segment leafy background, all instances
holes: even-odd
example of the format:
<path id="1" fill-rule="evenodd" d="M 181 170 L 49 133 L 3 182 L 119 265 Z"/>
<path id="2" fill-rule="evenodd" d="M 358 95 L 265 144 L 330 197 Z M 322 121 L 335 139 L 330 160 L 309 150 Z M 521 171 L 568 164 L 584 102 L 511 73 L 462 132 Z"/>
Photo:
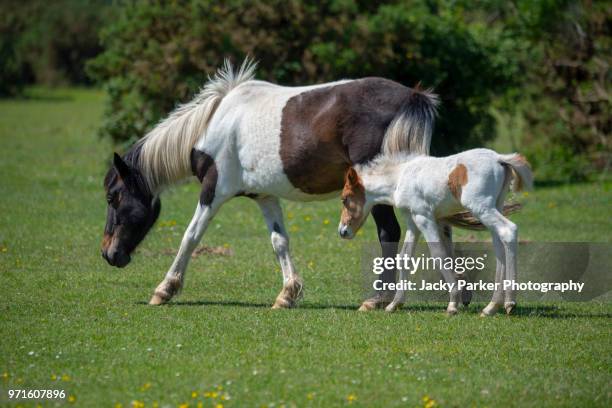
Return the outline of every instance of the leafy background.
<path id="1" fill-rule="evenodd" d="M 180 102 L 188 101 L 226 57 L 238 63 L 248 54 L 259 60 L 258 78 L 288 85 L 315 83 L 349 77 L 384 76 L 410 86 L 420 82 L 437 90 L 443 102 L 433 142 L 434 154 L 444 154 L 488 143 L 502 150 L 522 150 L 535 167 L 537 179 L 543 183 L 579 181 L 607 175 L 610 164 L 610 64 L 612 4 L 608 2 L 553 0 L 532 1 L 528 0 L 416 0 L 372 2 L 351 0 L 189 1 L 152 1 L 132 2 L 61 0 L 55 2 L 6 0 L 0 6 L 0 93 L 12 96 L 21 94 L 24 86 L 35 82 L 48 85 L 74 84 L 103 86 L 109 96 L 100 135 L 111 139 L 120 148 L 125 148 L 143 135 Z"/>

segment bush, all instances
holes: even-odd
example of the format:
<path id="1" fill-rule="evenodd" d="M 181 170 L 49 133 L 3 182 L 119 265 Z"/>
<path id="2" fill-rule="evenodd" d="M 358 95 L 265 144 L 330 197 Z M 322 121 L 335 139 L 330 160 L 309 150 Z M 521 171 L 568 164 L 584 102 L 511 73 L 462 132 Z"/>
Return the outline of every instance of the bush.
<path id="1" fill-rule="evenodd" d="M 418 0 L 402 3 L 341 0 L 315 1 L 194 1 L 188 2 L 151 2 L 126 5 L 121 14 L 101 35 L 105 51 L 88 65 L 89 73 L 106 87 L 110 96 L 101 133 L 119 143 L 129 144 L 140 137 L 179 102 L 188 100 L 226 56 L 239 63 L 247 54 L 259 60 L 258 78 L 289 85 L 315 83 L 348 77 L 383 76 L 411 86 L 420 81 L 426 86 L 433 86 L 442 97 L 443 105 L 434 140 L 434 152 L 445 153 L 467 146 L 477 145 L 494 136 L 494 122 L 488 110 L 494 95 L 504 93 L 516 76 L 517 64 L 503 52 L 508 42 L 495 32 L 479 36 L 480 28 L 467 24 L 455 2 Z"/>
<path id="2" fill-rule="evenodd" d="M 113 9 L 104 0 L 62 0 L 54 1 L 51 6 L 44 0 L 19 1 L 15 0 L 7 0 L 0 3 L 0 93 L 6 95 L 16 95 L 28 83 L 36 83 L 48 85 L 69 84 L 90 84 L 90 79 L 86 76 L 84 68 L 86 60 L 95 56 L 102 50 L 99 40 L 99 30 L 112 15 Z"/>

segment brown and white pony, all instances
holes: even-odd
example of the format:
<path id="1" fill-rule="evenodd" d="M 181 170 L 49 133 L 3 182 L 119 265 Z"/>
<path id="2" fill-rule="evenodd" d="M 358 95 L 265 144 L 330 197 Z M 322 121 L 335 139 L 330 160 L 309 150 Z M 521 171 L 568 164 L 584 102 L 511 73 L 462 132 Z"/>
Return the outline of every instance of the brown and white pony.
<path id="1" fill-rule="evenodd" d="M 285 87 L 253 79 L 256 65 L 246 60 L 237 72 L 227 62 L 192 101 L 178 108 L 133 146 L 123 158 L 115 154 L 114 161 L 104 180 L 108 203 L 107 218 L 102 248 L 103 257 L 113 266 L 124 267 L 130 262 L 130 255 L 152 226 L 160 213 L 159 195 L 165 187 L 193 175 L 197 177 L 202 187 L 195 213 L 185 233 L 175 259 L 164 279 L 155 289 L 150 304 L 161 304 L 170 300 L 181 288 L 190 256 L 215 214 L 226 201 L 238 196 L 249 196 L 260 206 L 270 233 L 273 248 L 280 263 L 283 275 L 283 288 L 272 307 L 281 308 L 294 306 L 302 291 L 302 280 L 295 269 L 289 253 L 289 239 L 284 224 L 279 198 L 301 201 L 321 200 L 338 196 L 343 187 L 343 176 L 351 165 L 365 163 L 376 156 L 404 152 L 428 154 L 437 103 L 437 96 L 426 90 L 412 89 L 384 78 L 367 78 L 300 87 Z M 395 256 L 400 235 L 400 228 L 391 206 L 381 205 L 373 208 L 372 213 L 377 226 L 379 239 L 385 250 L 384 256 Z M 378 297 L 364 302 L 362 310 L 379 306 L 384 300 Z M 465 217 L 458 216 L 448 222 L 465 223 Z M 394 281 L 394 270 L 388 271 L 385 280 Z"/>

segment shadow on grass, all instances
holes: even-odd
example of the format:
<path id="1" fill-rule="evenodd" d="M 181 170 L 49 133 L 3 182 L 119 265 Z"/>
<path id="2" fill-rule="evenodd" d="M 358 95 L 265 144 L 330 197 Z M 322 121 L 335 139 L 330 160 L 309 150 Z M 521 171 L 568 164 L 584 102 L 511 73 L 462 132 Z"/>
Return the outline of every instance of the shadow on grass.
<path id="1" fill-rule="evenodd" d="M 229 306 L 234 307 L 257 308 L 271 308 L 273 303 L 242 302 L 244 301 L 213 301 L 201 300 L 199 301 L 173 301 L 162 306 L 168 307 L 177 306 Z M 354 310 L 358 309 L 359 305 L 343 305 L 331 304 L 309 303 L 300 303 L 297 309 L 333 309 Z M 148 305 L 148 302 L 135 302 L 139 305 Z"/>
<path id="2" fill-rule="evenodd" d="M 538 317 L 564 319 L 575 318 L 612 318 L 612 313 L 598 313 L 567 310 L 555 305 L 518 305 L 511 317 Z M 270 303 L 247 302 L 241 301 L 227 301 L 201 300 L 199 301 L 174 301 L 162 306 L 165 307 L 183 307 L 188 306 L 192 307 L 211 306 L 221 306 L 268 309 L 272 308 Z M 403 306 L 397 313 L 430 312 L 436 312 L 443 313 L 447 304 L 443 303 L 436 304 L 433 303 L 429 304 L 408 304 Z M 316 310 L 336 309 L 353 311 L 357 311 L 359 304 L 353 304 L 349 305 L 343 304 L 311 303 L 300 303 L 297 309 Z M 479 314 L 486 304 L 473 303 L 467 308 L 460 309 L 460 314 L 468 314 L 470 315 Z M 139 305 L 148 305 L 148 302 L 135 302 Z M 371 312 L 384 311 L 381 308 Z M 498 315 L 503 316 L 502 311 Z"/>

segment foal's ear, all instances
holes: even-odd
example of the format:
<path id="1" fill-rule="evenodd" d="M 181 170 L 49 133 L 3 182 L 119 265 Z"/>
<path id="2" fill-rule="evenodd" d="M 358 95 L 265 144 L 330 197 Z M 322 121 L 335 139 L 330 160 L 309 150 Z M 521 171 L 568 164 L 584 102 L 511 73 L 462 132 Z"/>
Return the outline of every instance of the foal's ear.
<path id="1" fill-rule="evenodd" d="M 127 179 L 130 174 L 130 170 L 128 165 L 124 162 L 120 155 L 115 152 L 114 154 L 113 163 L 120 176 L 124 179 Z"/>
<path id="2" fill-rule="evenodd" d="M 351 167 L 346 171 L 345 176 L 345 184 L 350 184 L 348 185 L 354 186 L 360 183 L 358 174 L 357 173 L 353 167 Z"/>

